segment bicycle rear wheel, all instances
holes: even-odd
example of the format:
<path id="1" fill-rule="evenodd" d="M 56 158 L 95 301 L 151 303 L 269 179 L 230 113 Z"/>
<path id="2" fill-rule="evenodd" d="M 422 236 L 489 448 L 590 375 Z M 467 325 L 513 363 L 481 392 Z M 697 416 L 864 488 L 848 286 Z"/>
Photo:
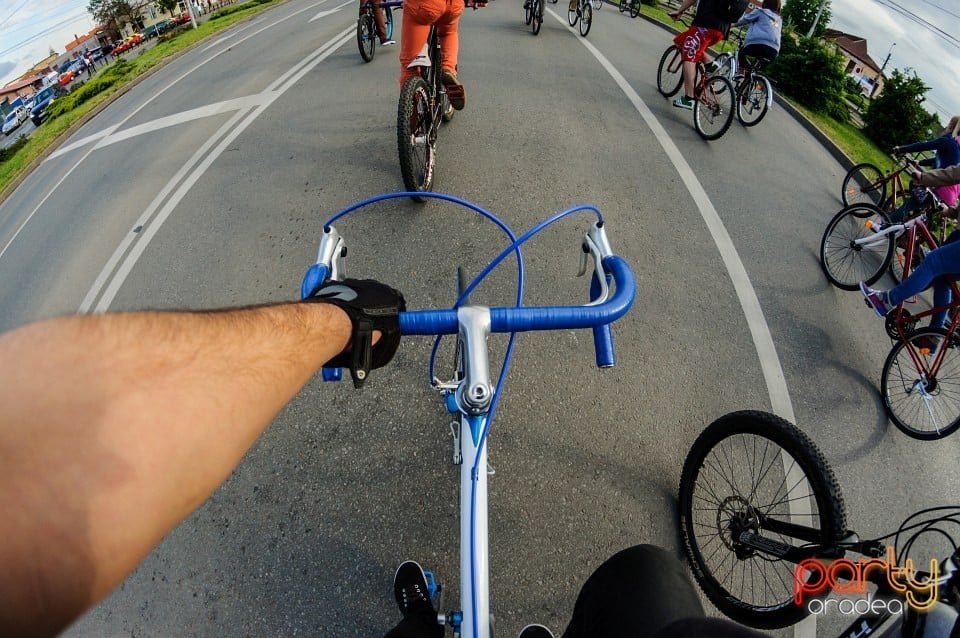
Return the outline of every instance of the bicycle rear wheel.
<path id="1" fill-rule="evenodd" d="M 863 163 L 853 167 L 845 176 L 842 185 L 841 198 L 845 206 L 856 203 L 871 203 L 883 209 L 886 198 L 887 183 L 883 180 L 884 174 L 879 168 L 869 163 Z"/>
<path id="2" fill-rule="evenodd" d="M 695 128 L 704 140 L 715 140 L 722 136 L 728 129 L 734 116 L 735 106 L 735 98 L 733 86 L 727 78 L 720 76 L 713 76 L 708 78 L 698 89 L 694 99 L 694 120 Z"/>
<path id="3" fill-rule="evenodd" d="M 631 0 L 630 5 L 630 17 L 635 18 L 639 15 L 640 11 L 640 0 Z"/>
<path id="4" fill-rule="evenodd" d="M 579 32 L 582 37 L 586 37 L 589 32 L 592 22 L 592 14 L 593 10 L 590 3 L 585 1 L 581 6 L 581 10 Z"/>
<path id="5" fill-rule="evenodd" d="M 385 18 L 386 36 L 387 40 L 392 39 L 394 24 L 392 8 L 390 7 L 383 7 Z"/>
<path id="6" fill-rule="evenodd" d="M 678 92 L 683 82 L 682 71 L 682 58 L 680 50 L 676 45 L 670 45 L 663 54 L 658 67 L 657 76 L 657 83 L 658 91 L 664 96 L 669 98 Z"/>
<path id="7" fill-rule="evenodd" d="M 767 79 L 762 76 L 753 76 L 752 81 L 738 92 L 737 98 L 736 113 L 738 119 L 743 126 L 748 127 L 757 125 L 764 117 L 768 109 L 768 103 L 772 90 Z"/>
<path id="8" fill-rule="evenodd" d="M 532 13 L 532 31 L 535 36 L 539 33 L 542 26 L 543 18 L 543 0 L 531 0 L 533 6 Z"/>
<path id="9" fill-rule="evenodd" d="M 397 134 L 398 138 L 398 151 L 404 185 L 407 191 L 426 192 L 432 189 L 435 160 L 434 145 L 435 141 L 431 139 L 432 131 L 431 97 L 428 85 L 420 76 L 408 80 L 402 87 L 398 108 Z"/>
<path id="10" fill-rule="evenodd" d="M 909 436 L 921 440 L 935 440 L 948 436 L 960 428 L 960 346 L 955 338 L 950 337 L 947 329 L 926 327 L 913 331 L 908 338 L 915 355 L 922 364 L 919 369 L 903 340 L 896 342 L 885 361 L 881 378 L 881 395 L 885 409 L 896 427 Z M 942 358 L 937 369 L 931 373 L 930 367 L 942 349 Z"/>
<path id="11" fill-rule="evenodd" d="M 365 62 L 369 62 L 374 58 L 377 40 L 376 30 L 373 16 L 369 14 L 365 14 L 359 17 L 357 24 L 357 41 L 360 54 L 362 58 Z"/>
<path id="12" fill-rule="evenodd" d="M 871 204 L 855 204 L 844 208 L 835 215 L 828 224 L 821 239 L 820 250 L 820 263 L 827 278 L 834 285 L 844 290 L 858 290 L 860 280 L 870 285 L 879 279 L 892 259 L 895 240 L 892 234 L 864 244 L 856 244 L 855 241 L 872 237 L 877 224 L 884 226 L 890 223 L 886 213 Z"/>
<path id="13" fill-rule="evenodd" d="M 791 523 L 802 527 L 824 545 L 842 537 L 846 526 L 844 502 L 834 474 L 815 444 L 794 425 L 770 413 L 746 411 L 728 414 L 711 423 L 695 441 L 684 462 L 679 489 L 680 529 L 683 547 L 699 586 L 720 611 L 735 621 L 754 627 L 769 629 L 793 625 L 809 613 L 806 606 L 796 605 L 793 598 L 794 564 L 746 545 L 741 534 L 752 533 L 767 541 L 797 546 L 809 543 L 771 530 L 776 523 Z"/>

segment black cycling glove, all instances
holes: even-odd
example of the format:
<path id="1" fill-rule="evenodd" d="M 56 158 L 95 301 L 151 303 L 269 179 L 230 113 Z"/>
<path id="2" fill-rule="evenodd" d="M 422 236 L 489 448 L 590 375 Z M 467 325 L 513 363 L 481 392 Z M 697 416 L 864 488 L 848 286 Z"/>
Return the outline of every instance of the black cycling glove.
<path id="1" fill-rule="evenodd" d="M 346 312 L 351 320 L 353 328 L 350 348 L 330 360 L 324 367 L 331 368 L 349 367 L 355 388 L 361 388 L 370 370 L 382 367 L 392 359 L 400 343 L 399 312 L 406 309 L 404 297 L 398 290 L 374 280 L 345 279 L 340 281 L 328 281 L 312 293 L 305 301 L 328 303 L 338 306 Z M 376 345 L 372 345 L 373 331 L 380 331 L 382 335 Z"/>

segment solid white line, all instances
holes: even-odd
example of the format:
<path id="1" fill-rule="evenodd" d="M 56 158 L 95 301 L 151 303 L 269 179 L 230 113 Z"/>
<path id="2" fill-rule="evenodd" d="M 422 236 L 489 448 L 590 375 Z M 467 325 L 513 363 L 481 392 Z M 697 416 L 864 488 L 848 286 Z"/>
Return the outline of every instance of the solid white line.
<path id="1" fill-rule="evenodd" d="M 211 165 L 248 126 L 252 123 L 277 99 L 296 84 L 300 79 L 353 37 L 355 26 L 350 26 L 295 67 L 294 71 L 282 88 L 262 94 L 265 98 L 249 112 L 240 111 L 200 148 L 185 166 L 174 176 L 157 196 L 138 221 L 140 232 L 129 234 L 110 258 L 86 296 L 79 312 L 103 312 L 107 311 L 127 277 L 159 229 L 183 198 Z M 207 152 L 218 141 L 216 147 Z"/>
<path id="2" fill-rule="evenodd" d="M 702 185 L 674 142 L 649 108 L 614 65 L 591 43 L 568 25 L 567 21 L 549 8 L 549 13 L 562 24 L 585 46 L 618 85 L 636 109 L 652 132 L 675 168 L 693 199 L 715 243 L 733 284 L 750 331 L 761 366 L 773 412 L 792 423 L 796 421 L 789 392 L 773 339 L 758 299 L 745 268 L 721 218 Z M 812 615 L 794 627 L 794 635 L 798 638 L 815 638 L 816 618 Z"/>

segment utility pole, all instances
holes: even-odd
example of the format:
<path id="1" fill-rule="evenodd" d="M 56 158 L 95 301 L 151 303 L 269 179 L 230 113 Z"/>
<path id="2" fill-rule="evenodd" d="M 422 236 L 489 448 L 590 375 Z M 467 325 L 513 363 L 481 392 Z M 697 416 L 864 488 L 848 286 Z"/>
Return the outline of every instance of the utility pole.
<path id="1" fill-rule="evenodd" d="M 817 13 L 813 22 L 811 26 L 806 35 L 807 39 L 808 38 L 812 37 L 821 17 L 823 11 L 825 7 L 829 0 L 822 0 L 819 5 Z"/>
<path id="2" fill-rule="evenodd" d="M 892 49 L 897 44 L 894 42 L 891 46 L 885 59 L 882 65 L 878 76 L 869 95 L 871 100 L 875 94 L 878 87 L 883 76 L 884 69 L 888 63 L 892 53 Z"/>

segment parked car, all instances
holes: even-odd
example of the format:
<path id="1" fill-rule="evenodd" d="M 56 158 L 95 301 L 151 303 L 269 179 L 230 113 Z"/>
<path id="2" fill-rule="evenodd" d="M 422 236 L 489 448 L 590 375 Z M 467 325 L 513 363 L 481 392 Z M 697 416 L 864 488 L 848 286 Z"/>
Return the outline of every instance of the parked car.
<path id="1" fill-rule="evenodd" d="M 60 87 L 57 84 L 43 89 L 36 94 L 33 107 L 30 112 L 30 118 L 35 126 L 40 126 L 49 114 L 45 110 L 54 100 Z"/>
<path id="2" fill-rule="evenodd" d="M 190 13 L 183 13 L 173 19 L 173 22 L 178 25 L 181 25 L 190 22 Z"/>
<path id="3" fill-rule="evenodd" d="M 68 70 L 60 74 L 58 82 L 59 86 L 66 87 L 78 74 L 72 70 Z"/>
<path id="4" fill-rule="evenodd" d="M 119 55 L 125 52 L 130 49 L 132 45 L 129 41 L 124 40 L 116 44 L 111 53 L 115 56 Z"/>
<path id="5" fill-rule="evenodd" d="M 21 107 L 15 109 L 8 114 L 2 126 L 2 133 L 5 135 L 9 135 L 23 123 L 27 119 L 28 115 L 27 111 Z"/>

